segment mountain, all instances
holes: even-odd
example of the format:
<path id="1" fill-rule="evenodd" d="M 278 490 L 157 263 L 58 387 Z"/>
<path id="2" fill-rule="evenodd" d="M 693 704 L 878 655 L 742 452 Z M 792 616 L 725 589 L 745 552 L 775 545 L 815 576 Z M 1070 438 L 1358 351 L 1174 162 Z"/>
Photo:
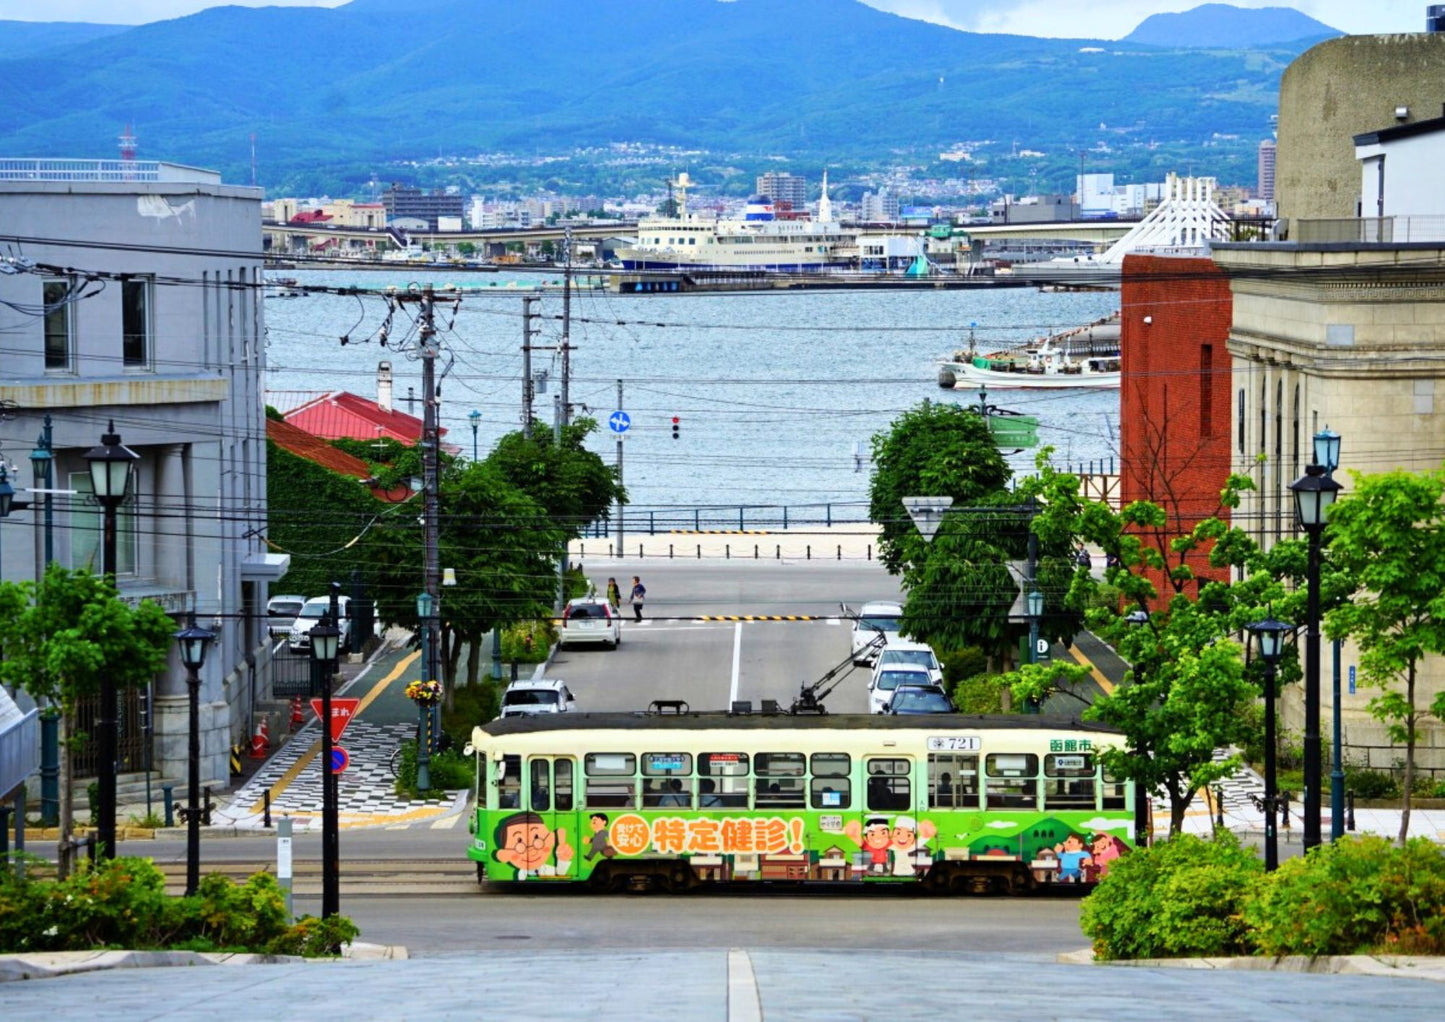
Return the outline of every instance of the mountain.
<path id="1" fill-rule="evenodd" d="M 1301 40 L 1314 41 L 1343 34 L 1337 30 L 1292 8 L 1281 7 L 1241 8 L 1226 4 L 1210 3 L 1179 13 L 1162 13 L 1149 16 L 1121 42 L 1172 48 L 1218 48 L 1233 49 L 1289 43 Z"/>
<path id="2" fill-rule="evenodd" d="M 126 31 L 130 26 L 89 23 L 51 22 L 31 22 L 0 20 L 0 60 L 31 56 L 55 48 L 66 47 Z"/>
<path id="3" fill-rule="evenodd" d="M 1169 51 L 1110 43 L 967 33 L 881 12 L 854 0 L 358 0 L 341 7 L 220 7 L 0 63 L 0 154 L 110 156 L 119 126 L 134 123 L 142 156 L 216 167 L 230 180 L 249 181 L 253 132 L 267 181 L 299 188 L 337 168 L 390 180 L 392 162 L 499 151 L 549 154 L 625 141 L 752 155 L 778 154 L 815 160 L 927 158 L 956 141 L 996 139 L 1055 152 L 1066 167 L 1095 144 L 1178 140 L 1202 147 L 1218 134 L 1257 135 L 1276 106 L 1279 74 L 1302 47 Z"/>

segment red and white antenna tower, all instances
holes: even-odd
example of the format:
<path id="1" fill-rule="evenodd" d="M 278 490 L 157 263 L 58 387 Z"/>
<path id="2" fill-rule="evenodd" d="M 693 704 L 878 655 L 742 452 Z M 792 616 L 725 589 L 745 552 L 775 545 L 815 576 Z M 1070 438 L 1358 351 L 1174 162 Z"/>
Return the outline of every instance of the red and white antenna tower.
<path id="1" fill-rule="evenodd" d="M 120 156 L 123 161 L 135 162 L 137 147 L 137 139 L 128 122 L 124 127 L 122 133 L 119 137 Z"/>

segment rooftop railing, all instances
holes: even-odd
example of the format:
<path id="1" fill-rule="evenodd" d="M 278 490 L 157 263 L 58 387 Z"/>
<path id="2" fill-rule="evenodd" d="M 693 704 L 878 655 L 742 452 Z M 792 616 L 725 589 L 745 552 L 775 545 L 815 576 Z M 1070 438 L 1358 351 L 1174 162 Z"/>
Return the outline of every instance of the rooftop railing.
<path id="1" fill-rule="evenodd" d="M 131 183 L 159 182 L 174 183 L 184 182 L 219 184 L 222 178 L 217 172 L 159 161 L 106 159 L 40 158 L 0 158 L 0 182 Z"/>
<path id="2" fill-rule="evenodd" d="M 1302 244 L 1319 243 L 1356 243 L 1397 244 L 1440 242 L 1445 241 L 1445 215 L 1406 216 L 1318 219 L 1303 219 L 1296 221 L 1289 240 Z"/>

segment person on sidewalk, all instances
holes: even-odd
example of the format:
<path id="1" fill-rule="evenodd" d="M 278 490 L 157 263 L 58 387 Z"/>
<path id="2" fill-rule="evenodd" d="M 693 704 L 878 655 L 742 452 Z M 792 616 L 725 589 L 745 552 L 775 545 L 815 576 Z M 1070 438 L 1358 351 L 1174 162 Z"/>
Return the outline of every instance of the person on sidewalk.
<path id="1" fill-rule="evenodd" d="M 646 591 L 645 587 L 638 576 L 633 576 L 631 589 L 628 603 L 633 606 L 636 621 L 641 623 Z"/>
<path id="2" fill-rule="evenodd" d="M 620 594 L 620 589 L 615 577 L 609 577 L 606 588 L 606 598 L 615 616 L 620 610 L 621 599 Z"/>

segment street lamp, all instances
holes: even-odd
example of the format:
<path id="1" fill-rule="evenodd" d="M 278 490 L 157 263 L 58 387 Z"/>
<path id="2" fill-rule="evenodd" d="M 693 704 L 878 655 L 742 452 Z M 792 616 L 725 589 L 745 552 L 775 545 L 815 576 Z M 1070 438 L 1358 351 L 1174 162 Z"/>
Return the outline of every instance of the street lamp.
<path id="1" fill-rule="evenodd" d="M 4 463 L 0 460 L 0 518 L 8 517 L 12 506 L 15 493 L 14 487 L 8 482 L 8 474 Z"/>
<path id="2" fill-rule="evenodd" d="M 1297 522 L 1308 534 L 1308 589 L 1305 657 L 1305 730 L 1303 742 L 1304 772 L 1303 813 L 1303 846 L 1306 852 L 1320 843 L 1321 776 L 1320 735 L 1320 675 L 1319 652 L 1320 626 L 1320 567 L 1322 535 L 1328 511 L 1342 487 L 1326 474 L 1326 468 L 1319 463 L 1306 466 L 1306 474 L 1289 485 L 1294 494 Z"/>
<path id="3" fill-rule="evenodd" d="M 1342 654 L 1342 641 L 1336 638 L 1332 643 L 1332 744 L 1331 797 L 1331 841 L 1338 841 L 1344 834 L 1344 776 L 1342 760 L 1341 662 Z M 1313 436 L 1315 461 L 1324 467 L 1329 478 L 1333 479 L 1333 473 L 1339 466 L 1341 436 L 1327 427 Z"/>
<path id="4" fill-rule="evenodd" d="M 1030 650 L 1029 663 L 1038 663 L 1038 653 L 1040 620 L 1044 611 L 1044 594 L 1036 587 L 1030 589 L 1026 596 L 1026 615 L 1029 621 L 1030 637 Z"/>
<path id="5" fill-rule="evenodd" d="M 417 787 L 419 791 L 428 791 L 430 787 L 429 769 L 430 751 L 430 708 L 418 703 L 417 754 Z M 417 596 L 416 603 L 421 633 L 422 654 L 420 660 L 424 682 L 432 679 L 426 674 L 431 665 L 431 631 L 430 624 L 434 603 L 431 593 L 423 592 Z"/>
<path id="6" fill-rule="evenodd" d="M 215 636 L 211 631 L 197 627 L 192 613 L 187 627 L 175 633 L 182 663 L 188 671 L 189 706 L 188 771 L 187 856 L 186 895 L 195 895 L 199 882 L 200 832 L 201 815 L 200 802 L 200 761 L 199 706 L 200 675 L 209 645 Z"/>
<path id="7" fill-rule="evenodd" d="M 1136 780 L 1134 787 L 1134 830 L 1135 846 L 1142 849 L 1148 847 L 1152 835 L 1151 816 L 1151 793 L 1140 780 Z M 1125 616 L 1125 623 L 1131 628 L 1149 626 L 1151 619 L 1150 611 L 1143 608 L 1137 608 Z M 1143 678 L 1143 665 L 1136 662 L 1133 666 L 1136 683 Z"/>
<path id="8" fill-rule="evenodd" d="M 45 563 L 47 567 L 53 559 L 52 498 L 54 456 L 53 451 L 51 417 L 47 414 L 44 419 L 44 427 L 37 439 L 37 445 L 29 456 L 36 485 L 43 489 L 44 513 L 44 545 Z"/>
<path id="9" fill-rule="evenodd" d="M 99 445 L 91 449 L 83 456 L 89 464 L 93 493 L 103 509 L 102 567 L 104 576 L 114 584 L 117 571 L 117 516 L 119 507 L 126 498 L 134 464 L 140 456 L 123 445 L 112 420 Z M 96 724 L 98 739 L 98 793 L 97 832 L 100 857 L 107 859 L 115 856 L 116 826 L 117 721 L 118 716 L 117 691 L 113 678 L 106 672 L 101 679 L 99 712 Z"/>
<path id="10" fill-rule="evenodd" d="M 1267 871 L 1274 871 L 1278 865 L 1277 817 L 1276 728 L 1275 700 L 1276 696 L 1276 671 L 1283 649 L 1285 637 L 1293 631 L 1293 626 L 1270 617 L 1247 625 L 1265 665 L 1265 730 L 1264 799 L 1265 825 L 1265 867 Z"/>
<path id="11" fill-rule="evenodd" d="M 334 624 L 329 609 L 310 631 L 310 656 L 322 665 L 321 762 L 323 802 L 322 852 L 323 866 L 322 917 L 328 917 L 339 913 L 339 826 L 336 781 L 332 768 L 331 707 L 332 686 L 341 630 Z"/>
<path id="12" fill-rule="evenodd" d="M 478 433 L 481 414 L 479 410 L 472 410 L 468 416 L 473 436 L 473 461 L 478 460 Z"/>

